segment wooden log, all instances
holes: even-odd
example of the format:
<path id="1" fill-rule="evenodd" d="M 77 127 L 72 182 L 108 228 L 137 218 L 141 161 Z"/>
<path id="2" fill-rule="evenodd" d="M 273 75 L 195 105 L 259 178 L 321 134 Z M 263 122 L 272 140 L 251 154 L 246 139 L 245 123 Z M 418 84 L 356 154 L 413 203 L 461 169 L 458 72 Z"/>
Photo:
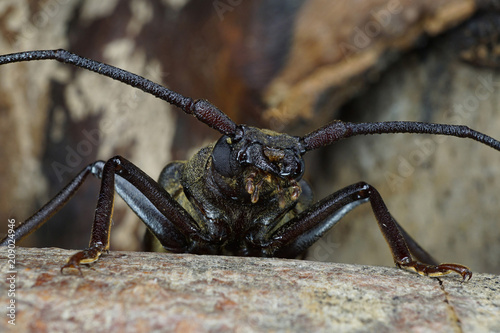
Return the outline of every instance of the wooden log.
<path id="1" fill-rule="evenodd" d="M 16 248 L 15 269 L 9 268 L 6 249 L 1 249 L 2 290 L 0 300 L 4 313 L 0 322 L 1 332 L 196 332 L 313 331 L 344 332 L 358 331 L 400 332 L 423 331 L 444 332 L 500 331 L 500 277 L 488 274 L 475 274 L 469 282 L 462 283 L 460 277 L 451 275 L 440 279 L 424 277 L 394 268 L 363 266 L 292 260 L 128 252 L 111 252 L 89 267 L 82 267 L 83 277 L 79 276 L 77 271 L 60 272 L 60 268 L 74 251 L 54 248 Z M 9 323 L 5 311 L 11 300 L 15 301 L 15 326 Z M 10 288 L 16 294 L 9 296 Z M 14 274 L 15 281 L 7 278 Z"/>

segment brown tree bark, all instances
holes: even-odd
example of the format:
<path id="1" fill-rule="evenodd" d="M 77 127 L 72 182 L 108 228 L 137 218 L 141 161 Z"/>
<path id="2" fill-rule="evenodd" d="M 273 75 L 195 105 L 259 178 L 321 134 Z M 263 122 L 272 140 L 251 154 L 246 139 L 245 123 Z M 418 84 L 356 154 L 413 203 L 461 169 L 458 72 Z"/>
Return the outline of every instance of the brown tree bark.
<path id="1" fill-rule="evenodd" d="M 15 281 L 3 278 L 1 283 L 0 304 L 3 309 L 15 300 L 15 326 L 8 323 L 9 317 L 2 315 L 0 322 L 0 332 L 260 332 L 265 331 L 322 332 L 496 332 L 500 330 L 500 277 L 488 274 L 475 274 L 469 282 L 462 283 L 460 277 L 452 275 L 438 279 L 421 276 L 394 268 L 363 266 L 290 260 L 129 252 L 111 252 L 89 267 L 82 267 L 83 278 L 75 271 L 60 272 L 60 268 L 74 251 L 54 248 L 17 248 L 15 256 L 16 264 L 14 269 L 8 267 L 6 249 L 2 248 L 0 254 L 2 277 L 10 277 L 10 270 L 16 271 Z M 9 289 L 14 289 L 15 297 L 8 296 Z"/>
<path id="2" fill-rule="evenodd" d="M 356 121 L 413 120 L 464 124 L 498 138 L 500 131 L 498 93 L 498 62 L 496 43 L 498 2 L 478 0 L 388 0 L 338 1 L 311 0 L 305 1 L 284 1 L 272 8 L 271 1 L 243 1 L 222 14 L 213 6 L 225 1 L 95 1 L 65 0 L 33 1 L 5 0 L 0 2 L 0 47 L 2 53 L 60 47 L 136 72 L 194 98 L 207 98 L 237 120 L 252 125 L 280 128 L 288 123 L 296 125 L 282 130 L 299 135 L 336 117 Z M 158 100 L 100 76 L 51 61 L 0 66 L 0 190 L 1 234 L 7 230 L 7 217 L 21 222 L 48 201 L 87 163 L 121 154 L 155 178 L 166 163 L 178 158 L 187 159 L 203 144 L 216 139 L 217 133 Z M 308 154 L 305 178 L 312 183 L 317 200 L 346 185 L 365 180 L 378 189 L 393 215 L 427 250 L 440 260 L 461 262 L 476 271 L 500 273 L 500 241 L 498 189 L 500 185 L 499 153 L 470 141 L 433 137 L 389 136 L 355 138 Z M 391 258 L 367 204 L 352 212 L 310 252 L 312 259 L 368 264 L 391 265 Z M 81 247 L 87 245 L 99 183 L 89 181 L 67 207 L 26 240 L 26 245 Z M 112 249 L 125 250 L 139 249 L 143 225 L 121 200 L 117 199 L 112 234 Z M 97 145 L 87 134 L 97 131 L 102 134 Z M 67 166 L 61 180 L 55 166 Z"/>

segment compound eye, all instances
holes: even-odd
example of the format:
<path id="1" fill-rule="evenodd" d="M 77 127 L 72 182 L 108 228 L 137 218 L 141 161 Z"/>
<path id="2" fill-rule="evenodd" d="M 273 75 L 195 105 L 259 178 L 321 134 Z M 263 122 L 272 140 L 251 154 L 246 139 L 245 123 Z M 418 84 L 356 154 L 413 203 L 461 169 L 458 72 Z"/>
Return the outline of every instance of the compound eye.
<path id="1" fill-rule="evenodd" d="M 228 136 L 222 136 L 217 142 L 212 152 L 213 164 L 216 171 L 221 175 L 227 177 L 231 177 L 238 171 L 233 169 L 235 163 L 231 163 L 232 147 L 232 139 Z"/>

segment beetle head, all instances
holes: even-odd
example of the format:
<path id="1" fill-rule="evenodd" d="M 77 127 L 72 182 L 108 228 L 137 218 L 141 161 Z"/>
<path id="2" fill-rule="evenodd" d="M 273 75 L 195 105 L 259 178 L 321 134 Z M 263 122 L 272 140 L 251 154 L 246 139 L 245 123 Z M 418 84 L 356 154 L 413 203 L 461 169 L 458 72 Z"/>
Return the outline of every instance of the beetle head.
<path id="1" fill-rule="evenodd" d="M 234 177 L 240 174 L 244 168 L 253 167 L 278 178 L 300 180 L 304 171 L 304 164 L 302 156 L 304 153 L 299 141 L 300 138 L 263 129 L 242 125 L 238 129 L 234 137 L 225 135 L 220 138 L 216 144 L 212 154 L 215 168 L 218 173 L 226 177 Z"/>
<path id="2" fill-rule="evenodd" d="M 233 136 L 224 135 L 217 142 L 212 153 L 213 166 L 217 173 L 224 177 L 235 179 L 243 179 L 246 191 L 250 194 L 253 202 L 257 202 L 262 191 L 268 183 L 268 190 L 277 189 L 281 197 L 285 188 L 292 188 L 290 193 L 292 200 L 296 200 L 300 194 L 300 187 L 297 182 L 301 179 L 304 171 L 304 162 L 302 156 L 305 152 L 300 143 L 300 138 L 267 130 L 241 125 Z"/>

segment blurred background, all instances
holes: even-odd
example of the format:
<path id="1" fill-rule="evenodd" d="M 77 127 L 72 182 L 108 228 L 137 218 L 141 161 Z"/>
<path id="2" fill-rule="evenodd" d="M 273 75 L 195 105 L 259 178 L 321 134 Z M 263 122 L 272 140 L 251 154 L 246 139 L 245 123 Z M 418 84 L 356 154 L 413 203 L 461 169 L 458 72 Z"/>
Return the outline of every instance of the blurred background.
<path id="1" fill-rule="evenodd" d="M 60 48 L 137 73 L 192 98 L 207 98 L 236 121 L 301 136 L 334 119 L 349 121 L 376 121 L 405 120 L 463 124 L 500 139 L 499 12 L 495 1 L 428 0 L 368 0 L 354 1 L 300 0 L 277 1 L 198 0 L 104 1 L 55 0 L 35 1 L 5 0 L 0 3 L 0 54 L 29 50 Z M 87 164 L 121 154 L 154 178 L 169 161 L 187 159 L 205 144 L 217 140 L 218 133 L 163 102 L 123 84 L 53 61 L 0 65 L 0 232 L 6 232 L 9 217 L 21 223 L 53 196 Z M 480 272 L 500 273 L 500 232 L 499 223 L 500 153 L 470 140 L 419 135 L 386 135 L 353 138 L 307 154 L 305 178 L 312 184 L 317 200 L 361 179 L 377 187 L 392 214 L 420 244 L 442 262 L 458 262 Z M 309 259 L 316 260 L 393 266 L 391 256 L 368 205 L 363 205 L 350 214 L 310 250 Z M 50 246 L 79 249 L 87 246 L 100 182 L 90 178 L 71 202 L 47 224 L 23 242 L 24 246 Z M 117 198 L 111 240 L 112 250 L 139 250 L 144 227 L 122 201 Z"/>

